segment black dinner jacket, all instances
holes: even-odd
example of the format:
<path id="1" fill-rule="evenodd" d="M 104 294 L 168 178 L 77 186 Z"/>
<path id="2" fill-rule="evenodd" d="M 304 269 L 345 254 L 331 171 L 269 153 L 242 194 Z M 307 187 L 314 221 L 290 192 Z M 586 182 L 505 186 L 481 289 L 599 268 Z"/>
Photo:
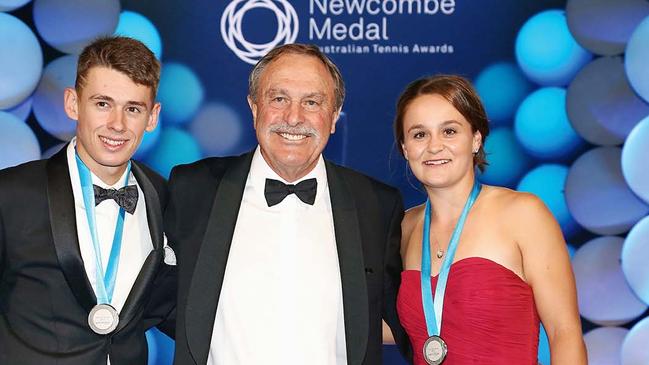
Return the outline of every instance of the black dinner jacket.
<path id="1" fill-rule="evenodd" d="M 155 312 L 148 296 L 155 281 L 166 269 L 163 260 L 162 210 L 166 203 L 166 185 L 164 179 L 143 165 L 133 161 L 132 171 L 144 195 L 151 238 L 154 248 L 145 261 L 120 314 L 120 322 L 113 334 L 104 336 L 95 334 L 88 326 L 87 319 L 90 310 L 96 303 L 96 297 L 85 272 L 78 241 L 73 194 L 65 147 L 50 159 L 30 162 L 0 171 L 0 365 L 87 365 L 104 364 L 109 353 L 112 365 L 128 365 L 147 364 L 147 346 L 144 331 L 167 314 Z M 150 313 L 144 316 L 146 305 Z"/>
<path id="2" fill-rule="evenodd" d="M 211 158 L 174 168 L 169 183 L 170 200 L 165 215 L 165 230 L 171 243 L 176 246 L 178 257 L 178 294 L 175 365 L 205 364 L 208 357 L 214 321 L 234 230 L 253 154 L 253 151 L 237 157 Z M 399 254 L 400 236 L 400 224 L 403 214 L 402 200 L 397 190 L 363 175 L 327 161 L 326 166 L 341 276 L 348 365 L 381 364 L 382 348 L 382 317 L 390 325 L 402 352 L 410 359 L 410 349 L 406 335 L 397 318 L 396 299 L 402 265 Z"/>

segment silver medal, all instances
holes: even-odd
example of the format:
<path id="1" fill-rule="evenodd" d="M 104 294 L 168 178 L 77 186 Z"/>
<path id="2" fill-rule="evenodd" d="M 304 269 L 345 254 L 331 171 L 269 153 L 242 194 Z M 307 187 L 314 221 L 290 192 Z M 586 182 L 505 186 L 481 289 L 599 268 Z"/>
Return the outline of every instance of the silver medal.
<path id="1" fill-rule="evenodd" d="M 111 333 L 117 328 L 119 321 L 119 315 L 115 308 L 114 308 L 108 304 L 98 304 L 93 307 L 88 316 L 88 323 L 91 329 L 97 334 L 104 335 Z"/>
<path id="2" fill-rule="evenodd" d="M 423 355 L 425 360 L 427 364 L 432 365 L 437 365 L 442 364 L 447 354 L 447 345 L 441 337 L 437 336 L 431 336 L 425 341 L 423 348 Z"/>

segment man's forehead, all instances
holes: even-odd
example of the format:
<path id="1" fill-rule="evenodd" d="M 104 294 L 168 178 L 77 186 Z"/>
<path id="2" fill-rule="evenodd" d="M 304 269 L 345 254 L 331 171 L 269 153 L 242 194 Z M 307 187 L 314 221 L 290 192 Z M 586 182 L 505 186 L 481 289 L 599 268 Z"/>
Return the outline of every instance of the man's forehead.
<path id="1" fill-rule="evenodd" d="M 279 57 L 271 62 L 262 73 L 260 80 L 262 87 L 264 93 L 271 89 L 280 89 L 285 88 L 289 85 L 311 84 L 318 85 L 318 89 L 323 93 L 333 92 L 334 82 L 333 78 L 326 67 L 321 60 L 314 56 L 298 54 L 286 54 Z"/>
<path id="2" fill-rule="evenodd" d="M 88 69 L 85 79 L 86 83 L 90 80 L 94 81 L 106 86 L 127 86 L 131 88 L 143 89 L 151 92 L 151 87 L 133 80 L 128 74 L 114 68 L 98 65 L 99 66 L 94 66 Z"/>
<path id="3" fill-rule="evenodd" d="M 150 86 L 138 83 L 133 80 L 126 74 L 115 69 L 102 66 L 94 66 L 88 70 L 85 80 L 81 83 L 79 92 L 89 97 L 99 94 L 107 96 L 115 99 L 133 100 L 137 99 L 142 102 L 152 103 L 152 89 Z"/>

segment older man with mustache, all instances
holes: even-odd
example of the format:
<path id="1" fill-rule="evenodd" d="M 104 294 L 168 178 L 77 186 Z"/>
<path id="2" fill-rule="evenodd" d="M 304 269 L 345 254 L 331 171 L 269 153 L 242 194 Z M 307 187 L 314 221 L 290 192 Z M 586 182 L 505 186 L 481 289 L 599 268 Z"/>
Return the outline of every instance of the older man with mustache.
<path id="1" fill-rule="evenodd" d="M 395 307 L 401 269 L 399 253 L 400 223 L 403 213 L 402 200 L 397 190 L 356 172 L 333 164 L 322 157 L 322 152 L 335 128 L 344 98 L 344 83 L 336 66 L 315 46 L 291 44 L 274 49 L 257 64 L 250 75 L 248 100 L 252 113 L 259 147 L 239 157 L 211 158 L 173 169 L 170 181 L 170 202 L 164 221 L 169 240 L 178 247 L 179 279 L 175 364 L 381 364 L 382 319 L 389 324 L 402 351 L 408 356 L 408 341 L 397 319 Z"/>

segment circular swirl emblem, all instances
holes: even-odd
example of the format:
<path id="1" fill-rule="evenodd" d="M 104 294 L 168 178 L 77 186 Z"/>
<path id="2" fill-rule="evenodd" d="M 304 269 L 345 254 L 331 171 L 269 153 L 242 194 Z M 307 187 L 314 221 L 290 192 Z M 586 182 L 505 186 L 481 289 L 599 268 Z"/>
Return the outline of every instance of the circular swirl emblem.
<path id="1" fill-rule="evenodd" d="M 292 5 L 286 0 L 232 0 L 223 12 L 220 25 L 222 37 L 227 46 L 242 60 L 253 65 L 266 54 L 275 47 L 280 44 L 284 44 L 293 43 L 297 37 L 299 26 L 297 14 Z M 277 30 L 275 36 L 270 42 L 259 44 L 248 42 L 244 37 L 242 33 L 242 20 L 246 12 L 256 8 L 268 9 L 275 14 L 277 22 Z"/>

